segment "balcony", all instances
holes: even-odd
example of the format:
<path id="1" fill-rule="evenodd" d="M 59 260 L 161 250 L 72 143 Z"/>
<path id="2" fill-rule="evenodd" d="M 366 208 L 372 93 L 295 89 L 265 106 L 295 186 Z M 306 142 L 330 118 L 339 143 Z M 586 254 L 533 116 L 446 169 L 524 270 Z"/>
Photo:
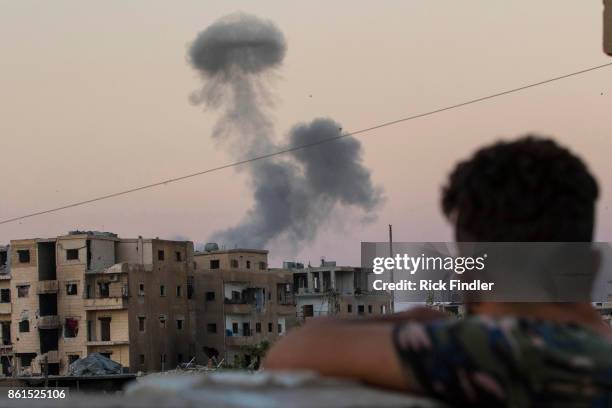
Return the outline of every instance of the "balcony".
<path id="1" fill-rule="evenodd" d="M 11 314 L 12 310 L 12 304 L 10 303 L 0 303 L 0 314 Z"/>
<path id="2" fill-rule="evenodd" d="M 241 303 L 226 303 L 224 307 L 225 309 L 225 313 L 228 314 L 239 314 L 237 315 L 246 314 L 251 314 L 253 309 L 251 304 Z"/>
<path id="3" fill-rule="evenodd" d="M 39 317 L 37 323 L 38 329 L 52 329 L 59 328 L 60 326 L 60 321 L 59 316 L 55 315 L 51 315 L 49 316 L 43 316 Z"/>
<path id="4" fill-rule="evenodd" d="M 128 305 L 128 299 L 125 297 L 109 297 L 105 298 L 84 298 L 84 310 L 114 310 L 127 309 Z"/>
<path id="5" fill-rule="evenodd" d="M 87 341 L 86 345 L 90 347 L 95 346 L 111 346 L 128 345 L 130 344 L 129 340 L 113 340 L 105 341 L 92 339 Z"/>
<path id="6" fill-rule="evenodd" d="M 42 281 L 38 281 L 37 286 L 37 293 L 40 294 L 49 294 L 58 293 L 58 281 L 56 280 L 44 280 Z"/>
<path id="7" fill-rule="evenodd" d="M 262 339 L 258 337 L 250 336 L 226 336 L 226 342 L 227 346 L 240 347 L 249 345 L 253 345 L 259 343 Z"/>

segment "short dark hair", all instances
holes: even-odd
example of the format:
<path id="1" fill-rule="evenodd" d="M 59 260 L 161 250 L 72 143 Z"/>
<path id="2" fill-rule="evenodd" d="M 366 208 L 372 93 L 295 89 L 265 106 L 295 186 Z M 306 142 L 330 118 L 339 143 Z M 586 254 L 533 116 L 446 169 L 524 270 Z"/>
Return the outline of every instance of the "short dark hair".
<path id="1" fill-rule="evenodd" d="M 598 196 L 598 184 L 582 160 L 565 148 L 560 146 L 553 140 L 533 135 L 528 135 L 511 142 L 499 142 L 479 150 L 468 160 L 459 163 L 451 174 L 447 185 L 443 188 L 442 207 L 446 216 L 455 222 L 457 241 L 516 242 L 590 242 L 593 238 L 595 211 L 595 202 Z"/>

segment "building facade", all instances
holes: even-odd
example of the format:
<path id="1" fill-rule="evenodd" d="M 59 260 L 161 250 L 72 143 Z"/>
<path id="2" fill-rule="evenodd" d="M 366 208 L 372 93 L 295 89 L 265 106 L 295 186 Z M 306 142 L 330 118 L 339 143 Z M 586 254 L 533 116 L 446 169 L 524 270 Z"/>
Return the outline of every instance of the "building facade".
<path id="1" fill-rule="evenodd" d="M 7 253 L 10 270 L 8 290 L 10 314 L 11 371 L 17 375 L 32 375 L 45 372 L 52 374 L 65 374 L 70 363 L 93 352 L 102 353 L 131 371 L 160 371 L 188 360 L 195 353 L 191 311 L 189 297 L 192 291 L 193 267 L 193 246 L 191 242 L 171 241 L 155 239 L 121 239 L 110 233 L 74 231 L 64 236 L 48 239 L 13 240 Z M 7 286 L 0 276 L 0 289 Z"/>
<path id="2" fill-rule="evenodd" d="M 315 267 L 309 266 L 305 268 L 303 264 L 292 262 L 284 262 L 284 269 L 290 270 L 293 275 L 293 285 L 296 302 L 298 320 L 304 320 L 319 316 L 329 316 L 348 317 L 382 315 L 391 312 L 391 296 L 388 292 L 370 290 L 369 282 L 372 272 L 363 268 L 346 266 L 337 266 L 336 262 L 322 260 L 320 265 Z"/>
<path id="3" fill-rule="evenodd" d="M 288 271 L 268 269 L 268 251 L 244 249 L 220 250 L 213 246 L 209 251 L 199 252 L 194 255 L 196 267 L 195 275 L 197 330 L 197 350 L 199 362 L 211 361 L 233 365 L 245 365 L 256 364 L 253 348 L 273 342 L 295 324 L 296 312 L 292 286 L 292 273 Z"/>

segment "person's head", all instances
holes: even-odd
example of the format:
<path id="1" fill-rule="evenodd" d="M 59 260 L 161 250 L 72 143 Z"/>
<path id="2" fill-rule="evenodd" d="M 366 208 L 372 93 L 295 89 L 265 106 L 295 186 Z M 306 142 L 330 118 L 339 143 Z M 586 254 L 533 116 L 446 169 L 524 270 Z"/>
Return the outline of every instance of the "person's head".
<path id="1" fill-rule="evenodd" d="M 595 215 L 595 205 L 598 195 L 598 184 L 582 160 L 550 139 L 529 135 L 510 142 L 499 142 L 479 150 L 468 160 L 459 163 L 451 174 L 447 185 L 443 188 L 442 205 L 444 213 L 454 224 L 456 241 L 507 242 L 590 242 L 593 238 Z"/>

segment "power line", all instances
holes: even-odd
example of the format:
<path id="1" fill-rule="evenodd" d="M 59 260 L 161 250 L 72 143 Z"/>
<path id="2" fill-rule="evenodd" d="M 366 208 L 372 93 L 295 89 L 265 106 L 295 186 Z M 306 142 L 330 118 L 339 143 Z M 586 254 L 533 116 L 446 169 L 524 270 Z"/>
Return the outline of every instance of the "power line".
<path id="1" fill-rule="evenodd" d="M 433 115 L 454 109 L 481 102 L 546 84 L 576 76 L 607 67 L 612 66 L 612 62 L 611 63 L 595 66 L 538 82 L 499 92 L 493 94 L 426 112 L 382 123 L 374 126 L 309 143 L 280 150 L 260 156 L 253 157 L 197 172 L 117 192 L 49 209 L 31 213 L 16 217 L 7 219 L 0 221 L 0 225 L 55 212 L 96 202 L 176 182 L 225 169 L 242 165 L 284 154 L 312 147 L 356 135 L 408 121 Z"/>

